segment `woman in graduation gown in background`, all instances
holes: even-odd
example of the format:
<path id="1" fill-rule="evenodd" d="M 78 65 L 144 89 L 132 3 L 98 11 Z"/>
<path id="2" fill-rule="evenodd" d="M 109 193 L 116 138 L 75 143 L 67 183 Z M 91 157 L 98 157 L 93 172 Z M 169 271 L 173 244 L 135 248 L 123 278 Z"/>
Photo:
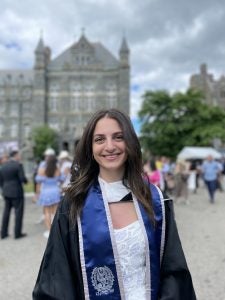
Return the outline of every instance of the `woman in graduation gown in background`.
<path id="1" fill-rule="evenodd" d="M 195 300 L 196 298 L 190 273 L 185 260 L 174 217 L 172 200 L 164 198 L 159 188 L 143 180 L 141 148 L 129 117 L 117 109 L 101 110 L 94 114 L 88 123 L 77 147 L 73 164 L 71 182 L 66 191 L 64 199 L 60 203 L 52 225 L 50 234 L 37 279 L 33 292 L 33 300 L 40 300 L 51 299 L 58 300 L 106 299 L 123 300 Z"/>

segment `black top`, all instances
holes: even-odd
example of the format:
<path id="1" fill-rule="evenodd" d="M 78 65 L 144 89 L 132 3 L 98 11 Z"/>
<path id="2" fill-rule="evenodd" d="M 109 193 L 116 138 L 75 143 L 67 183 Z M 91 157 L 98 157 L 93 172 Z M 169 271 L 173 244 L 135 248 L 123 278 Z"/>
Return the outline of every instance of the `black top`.
<path id="1" fill-rule="evenodd" d="M 121 202 L 132 202 L 133 201 L 132 194 L 131 192 L 129 193 L 123 197 L 120 201 Z"/>
<path id="2" fill-rule="evenodd" d="M 17 161 L 15 160 L 9 160 L 3 164 L 0 170 L 0 185 L 2 188 L 2 192 L 4 197 L 13 198 L 23 198 L 23 184 L 28 182 L 24 172 L 23 165 Z"/>

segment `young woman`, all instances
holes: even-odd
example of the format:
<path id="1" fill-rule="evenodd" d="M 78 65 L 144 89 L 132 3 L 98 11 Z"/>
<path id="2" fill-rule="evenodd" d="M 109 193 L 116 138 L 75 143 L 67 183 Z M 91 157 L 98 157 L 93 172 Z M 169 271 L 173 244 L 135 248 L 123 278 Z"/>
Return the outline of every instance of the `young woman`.
<path id="1" fill-rule="evenodd" d="M 161 179 L 161 175 L 159 170 L 157 169 L 156 164 L 154 159 L 152 159 L 145 164 L 147 165 L 144 165 L 144 169 L 150 183 L 151 183 L 159 187 L 160 187 Z"/>
<path id="2" fill-rule="evenodd" d="M 36 191 L 38 195 L 38 204 L 43 206 L 44 218 L 45 224 L 47 230 L 43 233 L 44 237 L 48 238 L 51 225 L 53 219 L 57 208 L 57 206 L 60 200 L 61 190 L 60 184 L 62 183 L 66 176 L 60 174 L 60 170 L 57 164 L 57 160 L 55 156 L 49 156 L 46 162 L 46 166 L 39 169 L 38 173 L 35 178 L 37 185 Z"/>
<path id="3" fill-rule="evenodd" d="M 77 147 L 73 164 L 71 182 L 64 199 L 60 204 L 52 226 L 50 235 L 33 293 L 33 299 L 39 300 L 52 299 L 80 300 L 84 299 L 145 300 L 173 300 L 196 300 L 191 278 L 184 256 L 174 219 L 171 200 L 164 201 L 160 190 L 154 185 L 150 185 L 143 179 L 141 149 L 136 135 L 129 118 L 119 110 L 111 109 L 96 112 L 89 122 Z"/>

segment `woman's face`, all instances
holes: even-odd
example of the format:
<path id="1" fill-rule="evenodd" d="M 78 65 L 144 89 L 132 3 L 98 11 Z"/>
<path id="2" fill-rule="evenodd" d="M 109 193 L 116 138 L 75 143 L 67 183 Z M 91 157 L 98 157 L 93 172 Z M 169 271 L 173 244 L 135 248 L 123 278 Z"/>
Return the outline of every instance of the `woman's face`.
<path id="1" fill-rule="evenodd" d="M 127 157 L 126 145 L 123 137 L 123 133 L 121 128 L 116 120 L 108 117 L 104 117 L 97 122 L 93 135 L 92 146 L 93 155 L 95 160 L 99 165 L 100 177 L 109 182 L 120 180 L 123 178 L 125 168 L 125 164 Z"/>

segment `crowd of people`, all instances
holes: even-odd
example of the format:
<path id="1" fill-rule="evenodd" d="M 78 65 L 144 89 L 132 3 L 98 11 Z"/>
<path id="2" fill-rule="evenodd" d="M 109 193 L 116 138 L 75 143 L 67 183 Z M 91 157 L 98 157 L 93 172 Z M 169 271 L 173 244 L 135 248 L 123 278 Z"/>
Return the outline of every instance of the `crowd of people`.
<path id="1" fill-rule="evenodd" d="M 48 238 L 52 222 L 57 209 L 57 206 L 61 199 L 64 193 L 64 189 L 68 184 L 70 180 L 70 172 L 72 161 L 68 151 L 64 150 L 57 157 L 54 149 L 49 148 L 44 151 L 44 160 L 36 165 L 33 176 L 34 194 L 34 202 L 43 207 L 43 214 L 40 219 L 44 222 L 47 230 L 43 233 L 44 237 Z M 22 232 L 24 209 L 24 184 L 28 183 L 28 179 L 25 175 L 24 168 L 21 159 L 20 153 L 18 149 L 12 149 L 9 153 L 5 152 L 1 156 L 0 179 L 0 186 L 2 190 L 2 194 L 4 201 L 4 207 L 1 226 L 1 239 L 6 239 L 9 235 L 8 230 L 11 211 L 14 207 L 15 213 L 15 224 L 14 235 L 16 239 L 28 236 L 27 234 Z"/>
<path id="2" fill-rule="evenodd" d="M 222 192 L 224 191 L 223 182 L 223 178 L 225 174 L 225 159 L 215 159 L 209 154 L 204 160 L 182 160 L 172 161 L 168 158 L 163 156 L 159 158 L 152 158 L 144 163 L 144 169 L 146 173 L 146 176 L 151 183 L 155 184 L 166 194 L 171 197 L 177 202 L 189 203 L 188 197 L 190 193 L 197 193 L 200 180 L 203 182 L 208 191 L 210 204 L 215 202 L 215 194 L 216 190 Z"/>

